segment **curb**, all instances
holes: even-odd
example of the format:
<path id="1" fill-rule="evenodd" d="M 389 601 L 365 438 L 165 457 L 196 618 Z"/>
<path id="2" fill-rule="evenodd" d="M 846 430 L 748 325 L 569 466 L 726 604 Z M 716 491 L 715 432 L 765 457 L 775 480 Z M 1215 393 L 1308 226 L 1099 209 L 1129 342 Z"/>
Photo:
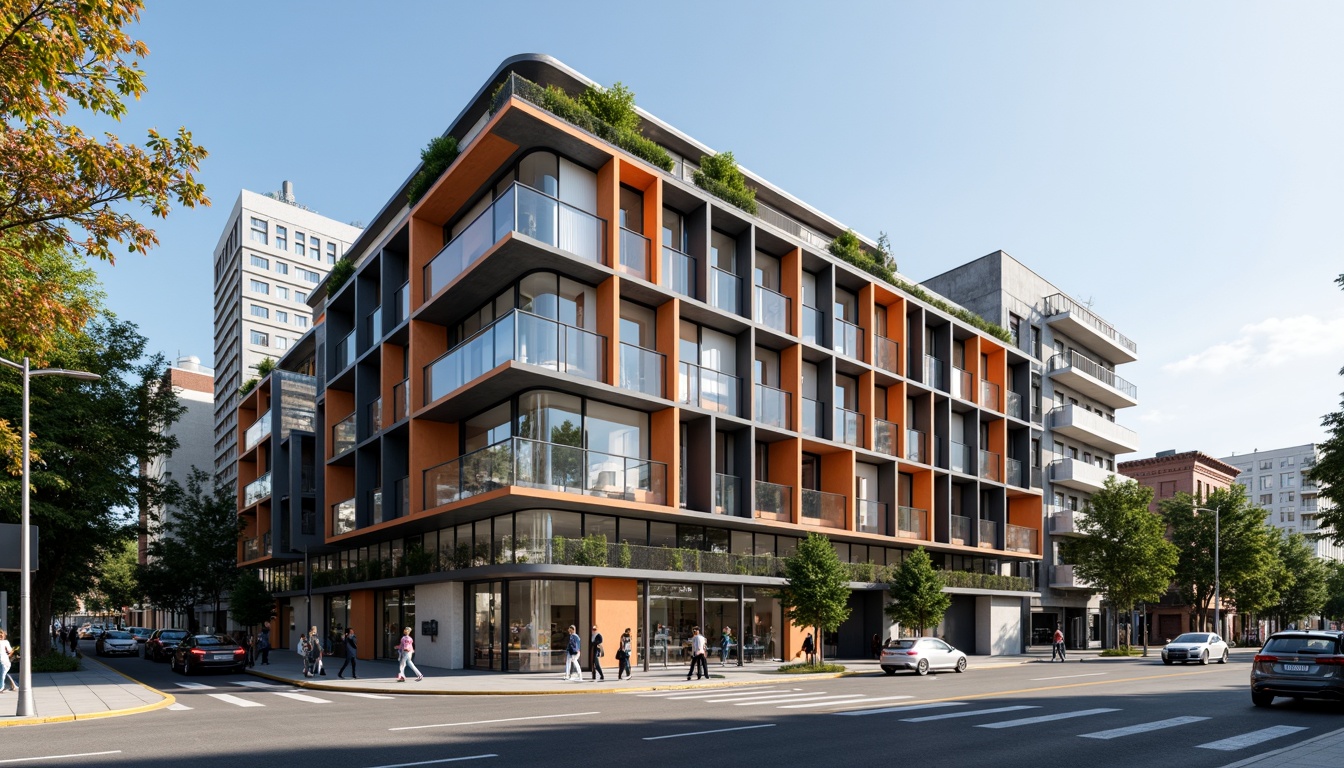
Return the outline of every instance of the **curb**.
<path id="1" fill-rule="evenodd" d="M 158 702 L 128 708 L 89 713 L 75 713 L 63 715 L 6 720 L 0 720 L 0 728 L 18 726 L 70 722 L 132 715 L 152 711 L 173 705 L 176 701 L 174 696 L 147 685 L 118 670 L 114 669 L 84 655 L 82 661 L 91 662 L 108 671 L 116 674 L 163 698 Z"/>
<path id="2" fill-rule="evenodd" d="M 1333 738 L 1344 741 L 1344 729 L 1338 729 L 1282 748 L 1243 759 L 1239 761 L 1222 766 L 1222 768 L 1240 768 L 1260 764 L 1269 766 L 1283 764 L 1274 758 L 1299 750 L 1321 741 Z"/>

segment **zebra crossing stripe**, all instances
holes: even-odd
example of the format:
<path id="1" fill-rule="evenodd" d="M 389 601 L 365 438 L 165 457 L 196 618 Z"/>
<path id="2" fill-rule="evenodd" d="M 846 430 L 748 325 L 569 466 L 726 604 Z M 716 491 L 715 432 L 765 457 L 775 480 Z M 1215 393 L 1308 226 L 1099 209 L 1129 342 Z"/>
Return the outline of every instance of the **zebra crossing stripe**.
<path id="1" fill-rule="evenodd" d="M 745 698 L 732 698 L 722 697 L 703 700 L 707 703 L 732 702 L 735 703 L 742 701 L 757 700 L 772 700 L 785 701 L 792 698 L 807 697 L 817 695 L 814 693 L 802 692 L 798 693 L 761 694 L 753 697 Z"/>
<path id="2" fill-rule="evenodd" d="M 175 703 L 165 708 L 172 711 L 185 711 L 193 709 L 192 707 L 183 704 Z"/>
<path id="3" fill-rule="evenodd" d="M 289 689 L 294 687 L 292 685 L 271 683 L 251 680 L 245 680 L 243 681 L 231 681 L 231 684 L 246 687 L 270 690 L 277 689 Z"/>
<path id="4" fill-rule="evenodd" d="M 851 698 L 851 696 L 843 695 L 833 695 L 811 694 L 809 698 L 801 698 L 788 700 L 790 704 L 796 701 L 816 702 L 829 699 L 842 699 Z M 765 701 L 733 702 L 737 706 L 753 706 L 779 704 L 779 700 L 771 701 Z"/>
<path id="5" fill-rule="evenodd" d="M 332 703 L 330 700 L 299 693 L 283 692 L 273 692 L 275 695 L 299 701 L 318 704 Z"/>
<path id="6" fill-rule="evenodd" d="M 834 699 L 845 699 L 848 701 L 830 701 L 812 702 L 800 704 L 791 704 L 778 707 L 780 709 L 807 708 L 830 706 L 835 706 L 843 704 L 852 705 L 857 705 L 863 702 L 854 701 L 854 699 L 864 699 L 863 694 L 852 694 L 848 695 L 836 696 L 828 697 Z"/>
<path id="7" fill-rule="evenodd" d="M 854 701 L 832 702 L 814 703 L 798 705 L 799 708 L 824 706 L 841 707 L 847 707 L 868 706 L 875 703 L 899 700 L 906 700 L 914 698 L 912 695 L 898 695 L 894 696 L 863 698 Z"/>
<path id="8" fill-rule="evenodd" d="M 680 692 L 676 694 L 665 695 L 666 700 L 698 699 L 721 697 L 749 697 L 762 695 L 766 693 L 774 693 L 779 694 L 790 690 L 795 691 L 800 689 L 757 688 L 748 691 L 736 692 L 725 692 L 721 690 L 707 693 L 703 692 L 692 693 Z"/>
<path id="9" fill-rule="evenodd" d="M 1054 714 L 978 725 L 976 727 L 997 729 L 1023 726 L 1074 718 L 1120 711 L 1116 708 L 1098 708 L 1092 709 L 1058 713 Z"/>
<path id="10" fill-rule="evenodd" d="M 1206 720 L 1211 718 L 1202 716 L 1183 716 L 1146 723 L 1085 734 L 1079 734 L 1083 738 L 1100 739 L 1105 740 L 1154 731 Z"/>
<path id="11" fill-rule="evenodd" d="M 363 698 L 383 700 L 391 700 L 396 698 L 392 695 L 365 693 L 361 692 L 333 691 L 323 691 L 324 694 L 356 697 Z"/>
<path id="12" fill-rule="evenodd" d="M 1040 708 L 1039 706 L 1027 705 L 1015 705 L 981 710 L 967 711 L 902 719 L 903 722 L 917 723 L 921 722 L 995 714 L 1006 712 Z"/>
<path id="13" fill-rule="evenodd" d="M 198 683 L 179 682 L 174 684 L 179 687 L 191 690 L 214 690 L 215 686 Z"/>
<path id="14" fill-rule="evenodd" d="M 937 703 L 901 705 L 876 709 L 871 709 L 850 711 L 832 712 L 833 715 L 848 716 L 860 716 L 917 710 L 962 706 L 966 706 L 966 702 L 935 702 Z"/>
<path id="15" fill-rule="evenodd" d="M 1302 731 L 1308 729 L 1304 727 L 1279 725 L 1255 731 L 1233 737 L 1200 745 L 1196 748 L 1224 751 L 1233 751 L 1256 745 L 1270 740 Z"/>
<path id="16" fill-rule="evenodd" d="M 261 703 L 245 699 L 229 694 L 207 694 L 207 695 L 220 701 L 242 707 L 264 707 L 265 705 Z"/>

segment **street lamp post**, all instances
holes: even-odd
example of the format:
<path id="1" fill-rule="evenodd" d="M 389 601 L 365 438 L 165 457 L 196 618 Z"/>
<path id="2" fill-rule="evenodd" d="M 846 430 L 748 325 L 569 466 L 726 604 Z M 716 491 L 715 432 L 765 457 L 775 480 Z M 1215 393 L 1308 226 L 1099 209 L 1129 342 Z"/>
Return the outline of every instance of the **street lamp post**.
<path id="1" fill-rule="evenodd" d="M 1222 635 L 1220 622 L 1221 618 L 1220 577 L 1220 510 L 1216 508 L 1193 507 L 1193 513 L 1212 512 L 1215 516 L 1215 550 L 1214 554 L 1215 564 L 1215 589 L 1214 600 L 1215 618 L 1214 625 L 1216 634 Z"/>
<path id="2" fill-rule="evenodd" d="M 23 358 L 22 364 L 0 357 L 0 363 L 18 370 L 22 373 L 22 445 L 20 549 L 20 616 L 21 642 L 24 647 L 21 654 L 18 699 L 16 717 L 35 716 L 31 684 L 32 660 L 36 648 L 31 615 L 32 610 L 30 587 L 31 578 L 30 515 L 30 421 L 29 407 L 31 378 L 39 376 L 58 376 L 96 382 L 101 376 L 93 373 L 55 368 L 31 370 L 28 357 Z"/>

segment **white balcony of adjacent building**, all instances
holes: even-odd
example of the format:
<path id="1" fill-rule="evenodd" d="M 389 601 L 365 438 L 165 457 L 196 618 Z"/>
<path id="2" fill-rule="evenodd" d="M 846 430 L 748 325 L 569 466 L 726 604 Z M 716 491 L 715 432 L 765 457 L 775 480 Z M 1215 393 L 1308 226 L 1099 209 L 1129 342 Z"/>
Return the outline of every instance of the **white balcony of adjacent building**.
<path id="1" fill-rule="evenodd" d="M 1063 294 L 1059 293 L 1045 298 L 1043 314 L 1046 322 L 1050 327 L 1102 354 L 1108 359 L 1120 363 L 1135 362 L 1138 358 L 1137 345 L 1095 314 Z"/>
<path id="2" fill-rule="evenodd" d="M 1075 571 L 1075 566 L 1070 564 L 1060 564 L 1051 567 L 1050 578 L 1050 587 L 1056 589 L 1066 589 L 1087 590 L 1092 589 L 1092 585 L 1078 577 Z"/>
<path id="3" fill-rule="evenodd" d="M 1050 416 L 1050 425 L 1054 433 L 1068 437 L 1114 454 L 1127 453 L 1137 451 L 1139 446 L 1138 436 L 1136 432 L 1079 405 L 1069 404 L 1052 410 Z"/>
<path id="4" fill-rule="evenodd" d="M 1137 387 L 1107 368 L 1076 351 L 1052 356 L 1049 362 L 1049 374 L 1054 381 L 1064 385 L 1112 409 L 1137 406 Z"/>
<path id="5" fill-rule="evenodd" d="M 1063 507 L 1052 507 L 1049 512 L 1049 530 L 1052 535 L 1061 536 L 1081 536 L 1085 535 L 1081 529 L 1081 524 L 1086 516 L 1086 510 L 1076 510 Z"/>
<path id="6" fill-rule="evenodd" d="M 1115 472 L 1072 458 L 1065 458 L 1057 460 L 1051 464 L 1051 482 L 1055 485 L 1071 488 L 1089 493 L 1099 492 L 1104 486 L 1106 479 L 1113 476 L 1120 478 Z"/>

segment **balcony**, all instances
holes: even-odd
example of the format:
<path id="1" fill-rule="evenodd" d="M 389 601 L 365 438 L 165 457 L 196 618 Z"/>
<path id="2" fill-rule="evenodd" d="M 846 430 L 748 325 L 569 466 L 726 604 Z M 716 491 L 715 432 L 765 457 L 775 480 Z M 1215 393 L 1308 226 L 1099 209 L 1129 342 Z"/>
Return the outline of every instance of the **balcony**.
<path id="1" fill-rule="evenodd" d="M 677 402 L 695 406 L 708 410 L 735 416 L 739 414 L 739 396 L 740 378 L 687 362 L 679 362 L 678 391 Z"/>
<path id="2" fill-rule="evenodd" d="M 1004 412 L 1001 405 L 1000 394 L 1001 389 L 998 384 L 985 380 L 981 380 L 981 393 L 980 405 L 985 408 L 998 412 Z"/>
<path id="3" fill-rule="evenodd" d="M 897 537 L 904 538 L 927 540 L 927 528 L 928 511 L 910 507 L 900 506 L 897 511 Z"/>
<path id="4" fill-rule="evenodd" d="M 789 326 L 789 316 L 790 298 L 764 286 L 756 285 L 754 293 L 755 300 L 754 304 L 753 319 L 757 323 L 784 334 L 790 333 Z"/>
<path id="5" fill-rule="evenodd" d="M 515 486 L 651 504 L 666 504 L 666 465 L 660 462 L 599 452 L 583 448 L 515 437 L 506 439 L 423 471 L 423 488 L 426 510 L 506 487 Z"/>
<path id="6" fill-rule="evenodd" d="M 968 545 L 970 541 L 971 531 L 971 520 L 969 517 L 957 515 L 950 515 L 949 536 L 950 543 L 962 545 Z"/>
<path id="7" fill-rule="evenodd" d="M 803 397 L 801 404 L 801 419 L 800 432 L 807 436 L 818 437 L 824 434 L 824 428 L 822 422 L 822 415 L 824 408 L 824 404 L 809 398 Z"/>
<path id="8" fill-rule="evenodd" d="M 801 306 L 801 337 L 804 342 L 816 345 L 822 345 L 823 341 L 822 330 L 824 317 L 819 309 L 806 305 Z"/>
<path id="9" fill-rule="evenodd" d="M 954 441 L 949 441 L 949 457 L 948 468 L 952 471 L 963 473 L 971 473 L 971 450 L 968 445 Z"/>
<path id="10" fill-rule="evenodd" d="M 891 456 L 897 456 L 897 447 L 900 434 L 900 429 L 897 424 L 874 417 L 873 421 L 874 439 L 874 450 Z"/>
<path id="11" fill-rule="evenodd" d="M 1108 452 L 1116 454 L 1137 451 L 1139 444 L 1137 433 L 1079 405 L 1071 404 L 1053 409 L 1050 413 L 1050 425 L 1055 432 L 1083 443 L 1098 447 Z"/>
<path id="12" fill-rule="evenodd" d="M 1043 314 L 1047 324 L 1093 349 L 1105 352 L 1107 358 L 1120 363 L 1134 362 L 1138 359 L 1136 343 L 1119 333 L 1109 324 L 1062 293 L 1045 297 Z"/>
<path id="13" fill-rule="evenodd" d="M 369 492 L 371 519 L 375 524 L 380 523 L 392 518 L 384 518 L 383 492 L 381 488 L 375 488 Z M 395 509 L 388 505 L 389 512 Z"/>
<path id="14" fill-rule="evenodd" d="M 406 517 L 410 515 L 409 476 L 405 476 L 396 481 L 394 487 L 397 497 L 397 506 L 400 512 L 399 517 Z"/>
<path id="15" fill-rule="evenodd" d="M 381 306 L 371 311 L 365 318 L 365 323 L 370 346 L 376 346 L 382 341 L 383 334 L 382 309 Z"/>
<path id="16" fill-rule="evenodd" d="M 353 531 L 357 529 L 356 510 L 356 502 L 354 498 L 350 498 L 332 505 L 333 535 L 339 535 Z"/>
<path id="17" fill-rule="evenodd" d="M 244 447 L 245 452 L 250 450 L 254 447 L 265 437 L 271 434 L 271 413 L 269 409 L 259 417 L 245 432 Z"/>
<path id="18" fill-rule="evenodd" d="M 881 369 L 899 375 L 900 351 L 899 342 L 878 335 L 875 339 L 874 364 Z"/>
<path id="19" fill-rule="evenodd" d="M 968 371 L 952 366 L 951 389 L 951 393 L 953 396 L 966 401 L 973 401 L 974 397 L 974 391 L 973 387 L 974 381 L 972 374 Z"/>
<path id="20" fill-rule="evenodd" d="M 710 303 L 717 308 L 731 314 L 740 314 L 740 285 L 741 281 L 738 276 L 711 266 L 709 272 Z"/>
<path id="21" fill-rule="evenodd" d="M 368 412 L 367 421 L 369 434 L 372 435 L 381 431 L 384 425 L 383 421 L 382 398 L 379 397 L 368 404 Z"/>
<path id="22" fill-rule="evenodd" d="M 1005 528 L 1005 549 L 1009 551 L 1032 554 L 1039 554 L 1038 547 L 1038 539 L 1037 530 L 1009 524 Z"/>
<path id="23" fill-rule="evenodd" d="M 838 317 L 833 322 L 833 350 L 837 353 L 856 360 L 862 360 L 863 330 L 860 326 Z"/>
<path id="24" fill-rule="evenodd" d="M 1026 420 L 1026 415 L 1023 409 L 1023 403 L 1021 395 L 1015 392 L 1008 391 L 1006 400 L 1007 406 L 1004 412 L 1007 415 L 1022 420 Z"/>
<path id="25" fill-rule="evenodd" d="M 410 313 L 410 287 L 408 281 L 402 285 L 395 291 L 393 304 L 395 312 L 393 320 L 393 326 L 397 326 L 409 319 Z"/>
<path id="26" fill-rule="evenodd" d="M 1006 482 L 1011 485 L 1021 488 L 1029 488 L 1029 477 L 1026 471 L 1026 467 L 1021 461 L 1011 458 L 1005 459 L 1006 471 Z"/>
<path id="27" fill-rule="evenodd" d="M 887 505 L 882 502 L 857 498 L 856 503 L 854 530 L 858 531 L 883 535 L 887 535 Z"/>
<path id="28" fill-rule="evenodd" d="M 1082 536 L 1086 535 L 1081 528 L 1081 524 L 1086 516 L 1086 510 L 1074 510 L 1062 507 L 1053 507 L 1049 515 L 1050 533 L 1056 536 Z"/>
<path id="29" fill-rule="evenodd" d="M 251 538 L 243 541 L 243 554 L 241 560 L 244 562 L 255 560 L 260 557 L 260 541 L 256 538 Z"/>
<path id="30" fill-rule="evenodd" d="M 845 527 L 847 500 L 844 495 L 829 493 L 811 489 L 803 489 L 801 495 L 801 521 L 827 527 L 843 529 Z"/>
<path id="31" fill-rule="evenodd" d="M 1074 351 L 1063 355 L 1053 355 L 1048 364 L 1049 375 L 1057 381 L 1113 409 L 1136 406 L 1138 404 L 1136 387 L 1103 366 Z"/>
<path id="32" fill-rule="evenodd" d="M 514 183 L 437 254 L 424 269 L 425 300 L 437 294 L 471 266 L 511 231 L 588 261 L 601 263 L 605 260 L 603 246 L 606 221 L 520 183 Z"/>
<path id="33" fill-rule="evenodd" d="M 738 500 L 741 484 L 741 478 L 725 474 L 715 474 L 715 485 L 714 513 L 729 516 L 743 516 L 746 510 L 739 504 Z"/>
<path id="34" fill-rule="evenodd" d="M 923 383 L 929 387 L 938 389 L 943 391 L 947 391 L 947 386 L 944 380 L 943 371 L 943 362 L 935 357 L 928 355 L 924 355 L 924 362 Z"/>
<path id="35" fill-rule="evenodd" d="M 755 481 L 755 507 L 756 517 L 791 522 L 791 509 L 792 487 L 761 481 Z"/>
<path id="36" fill-rule="evenodd" d="M 1074 565 L 1060 564 L 1051 567 L 1050 578 L 1050 587 L 1056 589 L 1090 590 L 1093 586 L 1076 575 Z"/>
<path id="37" fill-rule="evenodd" d="M 1065 458 L 1057 460 L 1051 464 L 1051 480 L 1054 485 L 1059 485 L 1090 493 L 1094 493 L 1102 489 L 1107 478 L 1114 476 L 1121 479 L 1116 473 L 1076 459 Z"/>
<path id="38" fill-rule="evenodd" d="M 834 410 L 833 440 L 842 443 L 855 447 L 864 447 L 864 419 L 863 414 L 837 406 Z"/>
<path id="39" fill-rule="evenodd" d="M 620 388 L 639 392 L 656 397 L 663 397 L 663 391 L 665 356 L 653 350 L 622 342 L 619 345 L 620 358 L 619 373 Z"/>
<path id="40" fill-rule="evenodd" d="M 663 246 L 661 269 L 663 287 L 689 298 L 695 298 L 696 272 L 696 260 L 689 255 L 668 246 Z"/>
<path id="41" fill-rule="evenodd" d="M 649 268 L 650 240 L 639 233 L 620 227 L 620 248 L 619 271 L 637 278 L 649 280 Z"/>
<path id="42" fill-rule="evenodd" d="M 245 486 L 244 491 L 244 507 L 249 507 L 271 496 L 272 488 L 272 475 L 268 472 Z"/>
<path id="43" fill-rule="evenodd" d="M 332 458 L 342 455 L 353 448 L 356 442 L 356 430 L 355 415 L 354 413 L 332 426 Z"/>
<path id="44" fill-rule="evenodd" d="M 394 423 L 402 421 L 408 417 L 409 413 L 409 380 L 405 379 L 393 386 L 393 419 Z"/>
<path id="45" fill-rule="evenodd" d="M 357 356 L 356 344 L 357 340 L 355 331 L 351 331 L 344 336 L 335 346 L 334 350 L 335 364 L 335 370 L 339 372 L 344 370 L 354 362 Z"/>
<path id="46" fill-rule="evenodd" d="M 1000 472 L 1000 463 L 1002 459 L 1002 455 L 996 452 L 981 450 L 979 453 L 979 477 L 988 480 L 995 482 L 1004 482 Z"/>
<path id="47" fill-rule="evenodd" d="M 597 380 L 603 367 L 605 347 L 603 338 L 592 332 L 520 310 L 512 310 L 425 367 L 426 405 L 478 378 L 496 367 L 512 361 L 591 380 Z"/>
<path id="48" fill-rule="evenodd" d="M 912 429 L 907 429 L 906 433 L 905 458 L 911 461 L 927 464 L 930 463 L 927 448 L 926 436 L 924 432 Z"/>
<path id="49" fill-rule="evenodd" d="M 764 425 L 781 429 L 792 429 L 790 415 L 791 393 L 763 384 L 757 383 L 755 387 L 755 421 Z"/>
<path id="50" fill-rule="evenodd" d="M 998 522 L 981 518 L 978 522 L 978 546 L 982 548 L 988 548 L 993 549 L 998 548 Z"/>

